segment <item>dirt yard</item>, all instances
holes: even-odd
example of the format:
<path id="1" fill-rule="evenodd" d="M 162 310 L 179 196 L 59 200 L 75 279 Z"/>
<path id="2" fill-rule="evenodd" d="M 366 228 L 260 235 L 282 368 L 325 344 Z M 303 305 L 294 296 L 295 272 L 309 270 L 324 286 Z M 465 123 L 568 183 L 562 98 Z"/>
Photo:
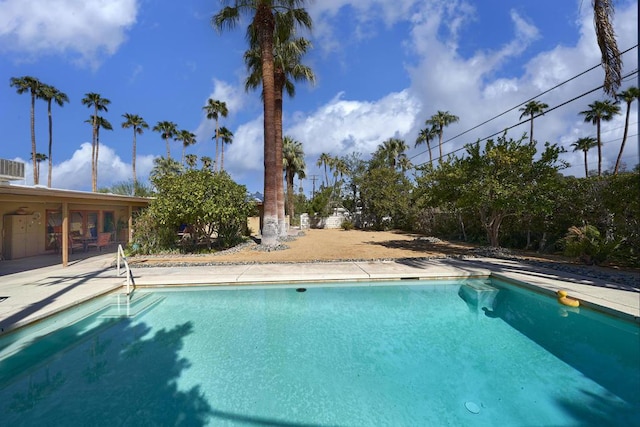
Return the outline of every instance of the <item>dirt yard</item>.
<path id="1" fill-rule="evenodd" d="M 230 251 L 213 255 L 135 257 L 132 262 L 157 263 L 177 261 L 184 262 L 211 263 L 220 262 L 228 263 L 241 262 L 307 262 L 312 261 L 392 259 L 418 257 L 431 257 L 441 255 L 455 255 L 468 254 L 474 247 L 444 242 L 438 243 L 430 243 L 419 235 L 392 231 L 366 231 L 354 230 L 346 231 L 339 229 L 310 229 L 304 231 L 304 236 L 297 236 L 294 240 L 285 242 L 287 249 L 268 252 L 256 250 L 256 245 L 250 245 L 238 251 Z"/>

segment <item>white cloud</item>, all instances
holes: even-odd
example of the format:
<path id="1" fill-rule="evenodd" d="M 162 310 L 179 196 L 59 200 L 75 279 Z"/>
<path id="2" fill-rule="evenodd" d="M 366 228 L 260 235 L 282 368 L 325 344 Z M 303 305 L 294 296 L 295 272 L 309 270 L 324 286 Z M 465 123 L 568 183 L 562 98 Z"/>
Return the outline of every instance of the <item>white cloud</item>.
<path id="1" fill-rule="evenodd" d="M 219 117 L 220 125 L 230 127 L 224 123 L 232 118 L 234 114 L 241 110 L 246 102 L 247 96 L 243 89 L 240 85 L 234 86 L 226 82 L 214 78 L 213 81 L 214 88 L 211 94 L 204 99 L 202 106 L 204 107 L 209 99 L 219 100 L 225 102 L 228 110 L 228 118 Z M 197 141 L 210 141 L 215 134 L 215 121 L 206 118 L 206 113 L 202 109 L 202 118 L 195 132 Z"/>
<path id="2" fill-rule="evenodd" d="M 125 40 L 125 33 L 136 21 L 139 6 L 137 0 L 86 0 L 82 1 L 70 0 L 5 0 L 0 3 L 0 51 L 13 51 L 32 56 L 49 54 L 70 53 L 81 58 L 82 62 L 96 66 L 104 55 L 112 55 Z"/>
<path id="3" fill-rule="evenodd" d="M 355 152 L 360 152 L 367 157 L 380 143 L 389 138 L 397 136 L 402 138 L 414 128 L 416 117 L 421 108 L 420 103 L 405 90 L 398 93 L 392 93 L 374 102 L 368 102 L 343 99 L 345 94 L 340 93 L 328 103 L 306 117 L 299 114 L 294 115 L 293 124 L 284 131 L 303 143 L 306 156 L 313 159 L 307 159 L 307 165 L 314 163 L 316 159 L 321 153 L 325 152 L 335 156 L 340 156 Z"/>
<path id="4" fill-rule="evenodd" d="M 91 191 L 91 143 L 85 142 L 72 154 L 71 158 L 53 165 L 52 178 L 52 187 L 56 188 L 87 191 Z M 132 166 L 121 159 L 111 147 L 101 143 L 99 153 L 98 176 L 98 188 L 110 187 L 115 184 L 132 180 Z M 153 167 L 154 156 L 150 155 L 137 156 L 136 163 L 136 172 L 139 180 L 143 181 L 149 174 Z M 17 157 L 16 161 L 25 162 L 25 179 L 24 183 L 29 185 L 33 184 L 33 174 L 31 162 Z M 48 167 L 47 162 L 42 162 L 40 166 L 40 185 L 47 185 Z"/>

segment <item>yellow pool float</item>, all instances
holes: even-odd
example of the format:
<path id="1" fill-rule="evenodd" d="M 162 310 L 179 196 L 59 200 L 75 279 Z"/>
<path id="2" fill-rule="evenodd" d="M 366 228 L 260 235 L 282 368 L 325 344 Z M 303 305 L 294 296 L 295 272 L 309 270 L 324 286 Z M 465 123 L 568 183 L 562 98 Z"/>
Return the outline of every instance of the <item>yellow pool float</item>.
<path id="1" fill-rule="evenodd" d="M 558 301 L 562 304 L 571 307 L 579 307 L 580 304 L 578 300 L 567 296 L 567 292 L 563 290 L 559 290 L 558 292 L 557 290 Z"/>

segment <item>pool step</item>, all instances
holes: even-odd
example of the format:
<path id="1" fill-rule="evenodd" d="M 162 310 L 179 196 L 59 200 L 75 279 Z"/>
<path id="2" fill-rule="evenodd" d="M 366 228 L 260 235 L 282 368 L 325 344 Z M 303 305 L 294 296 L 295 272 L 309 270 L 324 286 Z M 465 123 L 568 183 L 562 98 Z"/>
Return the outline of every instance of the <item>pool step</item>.
<path id="1" fill-rule="evenodd" d="M 137 316 L 161 302 L 165 297 L 150 293 L 137 293 L 131 301 L 126 295 L 122 294 L 113 296 L 113 300 L 101 311 L 99 318 L 132 318 Z"/>
<path id="2" fill-rule="evenodd" d="M 470 281 L 461 285 L 458 294 L 470 307 L 476 310 L 482 310 L 482 308 L 486 308 L 490 310 L 494 309 L 495 298 L 500 290 L 484 282 L 476 281 Z"/>

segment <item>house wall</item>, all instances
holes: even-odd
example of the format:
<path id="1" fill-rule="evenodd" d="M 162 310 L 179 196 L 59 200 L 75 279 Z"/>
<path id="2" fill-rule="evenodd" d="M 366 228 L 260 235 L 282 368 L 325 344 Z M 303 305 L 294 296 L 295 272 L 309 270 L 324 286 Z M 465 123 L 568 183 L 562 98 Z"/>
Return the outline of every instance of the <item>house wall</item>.
<path id="1" fill-rule="evenodd" d="M 55 249 L 47 249 L 47 240 L 49 235 L 46 220 L 47 210 L 56 211 L 62 211 L 62 202 L 29 200 L 19 201 L 4 200 L 0 194 L 0 259 L 6 259 L 7 249 L 11 237 L 6 235 L 5 216 L 23 212 L 34 231 L 31 235 L 28 245 L 31 249 L 31 255 L 38 255 L 55 252 Z M 74 211 L 89 211 L 98 212 L 98 230 L 102 231 L 104 226 L 102 212 L 107 211 L 113 212 L 116 224 L 120 221 L 128 226 L 129 208 L 126 204 L 113 204 L 94 202 L 92 203 L 68 203 L 69 212 Z M 115 237 L 115 241 L 128 242 L 128 228 Z"/>

